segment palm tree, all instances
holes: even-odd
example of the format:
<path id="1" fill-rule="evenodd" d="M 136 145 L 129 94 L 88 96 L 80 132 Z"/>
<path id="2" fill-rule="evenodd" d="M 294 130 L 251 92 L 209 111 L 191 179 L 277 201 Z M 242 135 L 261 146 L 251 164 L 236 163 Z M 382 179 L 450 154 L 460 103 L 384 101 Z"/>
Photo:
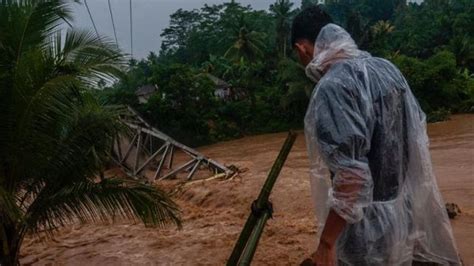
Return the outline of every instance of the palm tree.
<path id="1" fill-rule="evenodd" d="M 274 4 L 270 5 L 270 10 L 272 14 L 276 21 L 276 25 L 277 41 L 278 52 L 284 57 L 286 57 L 287 51 L 287 47 L 288 39 L 290 28 L 290 20 L 293 13 L 292 8 L 294 4 L 288 0 L 277 0 Z"/>
<path id="2" fill-rule="evenodd" d="M 279 72 L 278 79 L 280 83 L 284 84 L 285 90 L 285 97 L 282 97 L 281 106 L 287 111 L 288 111 L 297 112 L 301 115 L 298 116 L 304 116 L 309 99 L 314 87 L 314 83 L 309 80 L 306 76 L 304 67 L 301 64 L 289 58 L 279 61 Z"/>
<path id="3" fill-rule="evenodd" d="M 374 34 L 376 37 L 380 36 L 384 36 L 391 33 L 395 30 L 395 27 L 388 21 L 379 20 L 373 27 L 372 25 L 372 30 Z"/>
<path id="4" fill-rule="evenodd" d="M 52 233 L 59 227 L 72 222 L 102 221 L 111 222 L 115 218 L 138 219 L 149 225 L 163 225 L 169 222 L 179 223 L 179 213 L 175 204 L 160 189 L 131 180 L 119 178 L 100 178 L 100 174 L 109 158 L 113 140 L 121 129 L 117 112 L 112 108 L 101 106 L 89 91 L 102 79 L 109 81 L 117 77 L 124 65 L 123 57 L 112 42 L 103 39 L 90 32 L 70 30 L 62 34 L 60 28 L 62 22 L 71 20 L 68 0 L 1 0 L 0 5 L 0 227 L 0 265 L 17 265 L 19 251 L 25 234 L 43 232 Z"/>
<path id="5" fill-rule="evenodd" d="M 382 56 L 387 54 L 387 48 L 390 47 L 389 42 L 388 44 L 390 35 L 395 29 L 395 27 L 388 21 L 383 21 L 381 20 L 371 27 L 372 39 L 371 46 L 373 52 L 377 54 Z"/>
<path id="6" fill-rule="evenodd" d="M 249 25 L 245 22 L 245 18 L 242 16 L 239 21 L 234 27 L 234 34 L 235 35 L 231 36 L 233 43 L 229 49 L 225 53 L 224 57 L 231 59 L 238 63 L 242 61 L 253 63 L 257 61 L 263 57 L 264 53 L 264 49 L 265 45 L 263 40 L 266 34 L 252 30 Z"/>

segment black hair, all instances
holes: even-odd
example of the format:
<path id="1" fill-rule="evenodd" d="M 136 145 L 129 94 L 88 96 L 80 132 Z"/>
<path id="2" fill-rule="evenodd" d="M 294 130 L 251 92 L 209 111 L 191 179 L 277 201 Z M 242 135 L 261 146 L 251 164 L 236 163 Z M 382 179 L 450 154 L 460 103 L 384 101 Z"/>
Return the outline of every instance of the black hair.
<path id="1" fill-rule="evenodd" d="M 298 40 L 305 39 L 313 43 L 315 42 L 318 35 L 322 28 L 326 25 L 333 22 L 333 21 L 329 14 L 325 11 L 324 11 L 320 5 L 313 5 L 307 8 L 306 8 L 299 13 L 294 19 L 292 24 L 291 35 L 291 43 L 293 47 Z"/>

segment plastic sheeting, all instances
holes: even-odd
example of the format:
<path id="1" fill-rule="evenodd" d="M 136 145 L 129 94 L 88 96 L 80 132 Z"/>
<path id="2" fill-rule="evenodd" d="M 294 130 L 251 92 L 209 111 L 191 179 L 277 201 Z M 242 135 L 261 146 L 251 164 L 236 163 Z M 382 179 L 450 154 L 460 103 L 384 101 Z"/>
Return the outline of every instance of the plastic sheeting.
<path id="1" fill-rule="evenodd" d="M 337 242 L 337 257 L 340 265 L 411 265 L 413 261 L 431 262 L 443 265 L 460 265 L 449 220 L 432 171 L 425 117 L 403 76 L 396 67 L 387 60 L 372 57 L 366 52 L 360 51 L 348 33 L 338 25 L 330 24 L 322 29 L 316 41 L 313 61 L 307 66 L 306 73 L 314 81 L 318 83 L 312 95 L 305 119 L 305 131 L 310 161 L 311 190 L 321 233 L 330 208 L 348 222 Z"/>

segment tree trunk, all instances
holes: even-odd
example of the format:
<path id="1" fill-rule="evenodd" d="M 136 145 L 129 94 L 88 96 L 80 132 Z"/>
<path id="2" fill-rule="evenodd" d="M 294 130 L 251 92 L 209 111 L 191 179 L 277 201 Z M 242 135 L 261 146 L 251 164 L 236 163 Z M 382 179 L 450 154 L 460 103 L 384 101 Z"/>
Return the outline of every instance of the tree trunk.
<path id="1" fill-rule="evenodd" d="M 16 229 L 16 227 L 8 224 L 4 224 L 0 230 L 2 230 L 0 237 L 0 266 L 15 266 L 19 265 L 19 254 L 21 243 L 22 238 L 19 233 Z"/>

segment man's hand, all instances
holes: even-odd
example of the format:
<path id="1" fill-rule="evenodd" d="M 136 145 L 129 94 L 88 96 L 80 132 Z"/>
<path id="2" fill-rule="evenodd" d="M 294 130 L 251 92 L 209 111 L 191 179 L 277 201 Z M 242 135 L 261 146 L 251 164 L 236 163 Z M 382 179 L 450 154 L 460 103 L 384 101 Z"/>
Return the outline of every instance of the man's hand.
<path id="1" fill-rule="evenodd" d="M 318 249 L 312 256 L 312 264 L 318 266 L 332 266 L 337 264 L 336 251 L 336 243 L 338 238 L 342 232 L 346 224 L 345 220 L 332 210 L 331 210 L 328 215 L 324 229 L 322 233 Z M 308 263 L 307 261 L 304 262 Z"/>
<path id="2" fill-rule="evenodd" d="M 322 241 L 319 245 L 318 250 L 313 255 L 313 261 L 314 265 L 319 266 L 332 266 L 336 265 L 336 250 L 334 246 L 328 243 Z"/>

